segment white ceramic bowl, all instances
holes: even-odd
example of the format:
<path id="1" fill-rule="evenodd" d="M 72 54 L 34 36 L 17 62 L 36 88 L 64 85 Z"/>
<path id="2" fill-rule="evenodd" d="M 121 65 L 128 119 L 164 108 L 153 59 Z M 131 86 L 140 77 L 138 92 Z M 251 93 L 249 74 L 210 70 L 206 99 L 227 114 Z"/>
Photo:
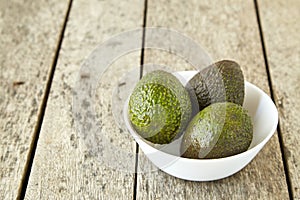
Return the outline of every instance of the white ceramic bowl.
<path id="1" fill-rule="evenodd" d="M 144 153 L 153 164 L 163 171 L 171 175 L 182 179 L 196 181 L 208 181 L 215 180 L 227 177 L 239 171 L 249 163 L 269 140 L 274 133 L 276 129 L 278 121 L 278 112 L 273 102 L 267 94 L 253 84 L 246 82 L 245 85 L 245 98 L 243 107 L 249 111 L 253 124 L 253 140 L 248 150 L 242 153 L 228 157 L 216 159 L 195 159 L 183 158 L 179 156 L 180 148 L 181 138 L 159 149 L 155 148 L 139 136 L 132 127 L 128 119 L 127 111 L 128 109 L 128 100 L 124 107 L 124 118 L 126 126 Z M 185 85 L 188 80 L 197 72 L 195 71 L 184 71 L 175 73 L 175 74 L 181 81 Z"/>

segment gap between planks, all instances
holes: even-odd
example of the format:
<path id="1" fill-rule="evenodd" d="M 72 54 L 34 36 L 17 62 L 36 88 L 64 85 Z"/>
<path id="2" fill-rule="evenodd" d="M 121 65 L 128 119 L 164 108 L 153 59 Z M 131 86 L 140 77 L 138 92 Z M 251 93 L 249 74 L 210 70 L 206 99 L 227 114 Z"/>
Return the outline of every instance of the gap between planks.
<path id="1" fill-rule="evenodd" d="M 28 155 L 21 181 L 20 186 L 18 190 L 18 194 L 17 199 L 24 199 L 30 175 L 33 162 L 40 133 L 46 108 L 49 95 L 51 88 L 52 82 L 54 75 L 58 59 L 62 44 L 64 34 L 71 9 L 73 0 L 69 0 L 69 2 L 62 27 L 62 28 L 59 35 L 56 49 L 49 73 L 43 98 L 40 107 L 38 116 L 37 123 L 34 130 L 32 142 L 31 142 Z"/>
<path id="2" fill-rule="evenodd" d="M 140 76 L 139 78 L 141 79 L 143 75 L 144 56 L 145 44 L 146 33 L 147 15 L 148 4 L 148 0 L 144 0 L 144 5 L 143 20 L 143 24 L 142 41 L 141 51 L 140 64 Z M 136 147 L 135 168 L 134 180 L 133 195 L 133 199 L 136 200 L 137 198 L 137 189 L 138 167 L 138 163 L 139 147 L 138 143 L 136 143 Z"/>
<path id="3" fill-rule="evenodd" d="M 266 70 L 270 92 L 271 99 L 275 102 L 275 97 L 273 91 L 273 85 L 269 67 L 269 65 L 266 48 L 265 45 L 264 37 L 262 27 L 260 15 L 259 10 L 259 6 L 257 0 L 253 0 L 254 2 L 255 9 L 257 20 L 261 43 L 263 54 Z M 279 141 L 282 158 L 283 164 L 286 180 L 287 185 L 288 189 L 289 197 L 291 199 L 293 199 L 293 193 L 292 189 L 291 180 L 288 169 L 288 164 L 285 153 L 284 148 L 283 136 L 281 132 L 280 123 L 280 118 L 278 123 L 277 130 Z"/>

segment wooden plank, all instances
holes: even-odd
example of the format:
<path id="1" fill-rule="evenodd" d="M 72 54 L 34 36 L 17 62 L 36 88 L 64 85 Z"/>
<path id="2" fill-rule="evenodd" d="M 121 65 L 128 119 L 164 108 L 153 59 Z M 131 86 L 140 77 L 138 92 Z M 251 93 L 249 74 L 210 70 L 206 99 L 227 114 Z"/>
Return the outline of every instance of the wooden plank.
<path id="1" fill-rule="evenodd" d="M 133 29 L 138 27 L 142 27 L 143 19 L 144 2 L 137 0 L 121 1 L 115 0 L 103 1 L 93 0 L 89 1 L 79 0 L 73 2 L 56 69 L 38 144 L 26 193 L 26 199 L 133 199 L 134 173 L 117 169 L 91 155 L 89 150 L 74 125 L 74 117 L 72 112 L 74 91 L 82 62 L 96 46 L 120 32 Z M 111 95 L 122 74 L 135 68 L 139 71 L 140 59 L 140 51 L 119 58 L 105 73 L 97 87 L 94 106 L 97 114 L 103 121 L 102 129 L 106 130 L 108 141 L 114 145 L 134 154 L 131 160 L 130 170 L 135 171 L 135 142 L 131 137 L 122 135 L 114 120 L 112 113 Z M 89 78 L 90 74 L 81 74 L 81 78 Z M 141 46 L 142 35 L 138 38 Z"/>
<path id="2" fill-rule="evenodd" d="M 151 26 L 168 27 L 179 31 L 189 36 L 201 45 L 211 56 L 215 61 L 223 59 L 232 59 L 239 62 L 244 72 L 246 80 L 253 83 L 268 93 L 269 89 L 265 65 L 264 62 L 258 28 L 253 1 L 236 0 L 192 1 L 170 1 L 165 0 L 161 1 L 148 1 L 147 22 L 147 26 Z M 230 177 L 218 181 L 208 182 L 191 182 L 178 179 L 160 171 L 149 173 L 142 173 L 138 175 L 137 192 L 137 199 L 288 199 L 289 197 L 277 134 L 275 134 L 253 161 L 240 172 Z M 191 68 L 191 66 L 180 61 L 178 57 L 164 53 L 153 50 L 145 52 L 145 62 L 164 64 L 175 70 L 182 70 Z"/>
<path id="3" fill-rule="evenodd" d="M 300 199 L 300 151 L 299 147 L 300 143 L 300 138 L 299 134 L 300 130 L 300 117 L 299 113 L 300 107 L 300 69 L 299 65 L 300 45 L 300 26 L 299 22 L 300 16 L 300 2 L 296 0 L 289 0 L 284 2 L 278 1 L 259 1 L 259 7 L 261 18 L 262 28 L 264 36 L 273 89 L 274 96 L 280 115 L 280 130 L 283 140 L 284 150 L 287 162 L 289 177 L 290 177 L 292 193 L 294 199 Z"/>
<path id="4" fill-rule="evenodd" d="M 24 173 L 30 146 L 33 140 L 34 133 L 47 80 L 54 57 L 59 36 L 68 6 L 68 1 L 55 0 L 50 2 L 46 1 L 24 1 L 13 0 L 11 1 L 0 1 L 0 30 L 1 34 L 0 41 L 0 199 L 16 199 L 21 185 L 21 180 Z"/>

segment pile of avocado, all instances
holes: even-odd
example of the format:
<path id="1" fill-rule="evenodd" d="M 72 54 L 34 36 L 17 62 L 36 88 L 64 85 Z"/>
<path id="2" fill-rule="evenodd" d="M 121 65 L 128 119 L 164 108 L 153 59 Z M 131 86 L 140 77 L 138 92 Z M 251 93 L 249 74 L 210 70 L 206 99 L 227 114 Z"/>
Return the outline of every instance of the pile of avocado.
<path id="1" fill-rule="evenodd" d="M 175 76 L 170 73 L 160 70 L 153 71 L 145 75 L 136 85 L 129 99 L 128 114 L 131 124 L 137 133 L 146 140 L 154 144 L 168 144 L 183 135 L 181 146 L 181 153 L 183 157 L 196 159 L 213 158 L 220 158 L 234 155 L 246 151 L 249 147 L 252 141 L 253 135 L 253 126 L 248 112 L 242 107 L 244 100 L 245 89 L 244 78 L 241 68 L 236 62 L 228 60 L 222 60 L 211 65 L 200 71 L 190 79 L 188 83 L 184 87 L 181 83 Z M 191 100 L 192 96 L 196 96 L 199 109 L 193 117 L 192 115 L 194 107 Z"/>

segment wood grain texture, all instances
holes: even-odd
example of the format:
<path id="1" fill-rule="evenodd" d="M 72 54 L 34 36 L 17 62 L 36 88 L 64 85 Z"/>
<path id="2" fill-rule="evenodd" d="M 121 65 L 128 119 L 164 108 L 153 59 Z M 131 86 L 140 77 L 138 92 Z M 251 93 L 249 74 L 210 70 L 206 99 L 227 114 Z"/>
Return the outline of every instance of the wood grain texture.
<path id="1" fill-rule="evenodd" d="M 205 48 L 214 61 L 225 59 L 229 59 L 236 60 L 242 66 L 246 80 L 253 83 L 269 94 L 269 89 L 266 71 L 263 56 L 254 6 L 253 1 L 236 0 L 192 1 L 148 1 L 147 26 L 155 26 L 172 28 L 181 32 L 189 36 Z M 240 172 L 230 177 L 218 181 L 208 182 L 191 182 L 178 179 L 160 171 L 139 174 L 137 186 L 137 199 L 287 199 L 289 198 L 277 134 L 276 133 L 253 161 Z M 191 69 L 190 65 L 185 63 L 174 55 L 168 55 L 154 50 L 145 52 L 145 63 L 162 63 L 175 70 Z"/>
<path id="2" fill-rule="evenodd" d="M 280 115 L 280 129 L 283 140 L 284 151 L 285 153 L 288 166 L 288 172 L 290 177 L 292 192 L 294 199 L 300 199 L 300 151 L 299 147 L 300 143 L 300 118 L 299 114 L 300 108 L 300 68 L 299 64 L 300 60 L 300 26 L 299 22 L 300 16 L 300 2 L 296 0 L 289 0 L 284 2 L 278 1 L 258 1 L 261 18 L 262 27 L 265 40 L 267 55 L 273 87 L 274 96 Z"/>
<path id="3" fill-rule="evenodd" d="M 133 199 L 133 192 L 134 178 L 133 173 L 116 169 L 107 163 L 101 163 L 95 156 L 91 155 L 85 143 L 83 143 L 75 127 L 74 117 L 72 112 L 74 88 L 79 74 L 80 67 L 84 60 L 96 46 L 114 35 L 126 30 L 142 27 L 144 2 L 138 0 L 120 1 L 116 0 L 104 1 L 93 0 L 89 1 L 77 0 L 73 2 L 66 30 L 55 73 L 44 119 L 28 186 L 25 199 Z M 140 52 L 136 52 L 118 59 L 106 72 L 97 86 L 94 106 L 97 114 L 101 119 L 103 123 L 101 127 L 107 134 L 108 141 L 114 146 L 122 148 L 126 151 L 135 153 L 135 142 L 130 138 L 120 134 L 121 132 L 114 120 L 111 110 L 112 106 L 111 96 L 114 91 L 116 84 L 126 84 L 119 82 L 121 75 L 137 67 L 139 73 Z M 133 156 L 129 164 L 130 170 L 135 170 L 135 157 Z M 92 74 L 81 74 L 81 78 L 88 78 Z M 82 104 L 83 108 L 92 105 Z M 142 40 L 142 35 L 138 39 Z"/>
<path id="4" fill-rule="evenodd" d="M 22 177 L 25 171 L 25 166 L 29 152 L 29 148 L 32 142 L 34 133 L 47 80 L 54 57 L 59 37 L 68 5 L 68 1 L 63 1 L 55 0 L 50 2 L 46 1 L 25 1 L 14 0 L 10 1 L 0 1 L 0 31 L 1 35 L 0 40 L 0 199 L 16 199 L 21 182 Z"/>

